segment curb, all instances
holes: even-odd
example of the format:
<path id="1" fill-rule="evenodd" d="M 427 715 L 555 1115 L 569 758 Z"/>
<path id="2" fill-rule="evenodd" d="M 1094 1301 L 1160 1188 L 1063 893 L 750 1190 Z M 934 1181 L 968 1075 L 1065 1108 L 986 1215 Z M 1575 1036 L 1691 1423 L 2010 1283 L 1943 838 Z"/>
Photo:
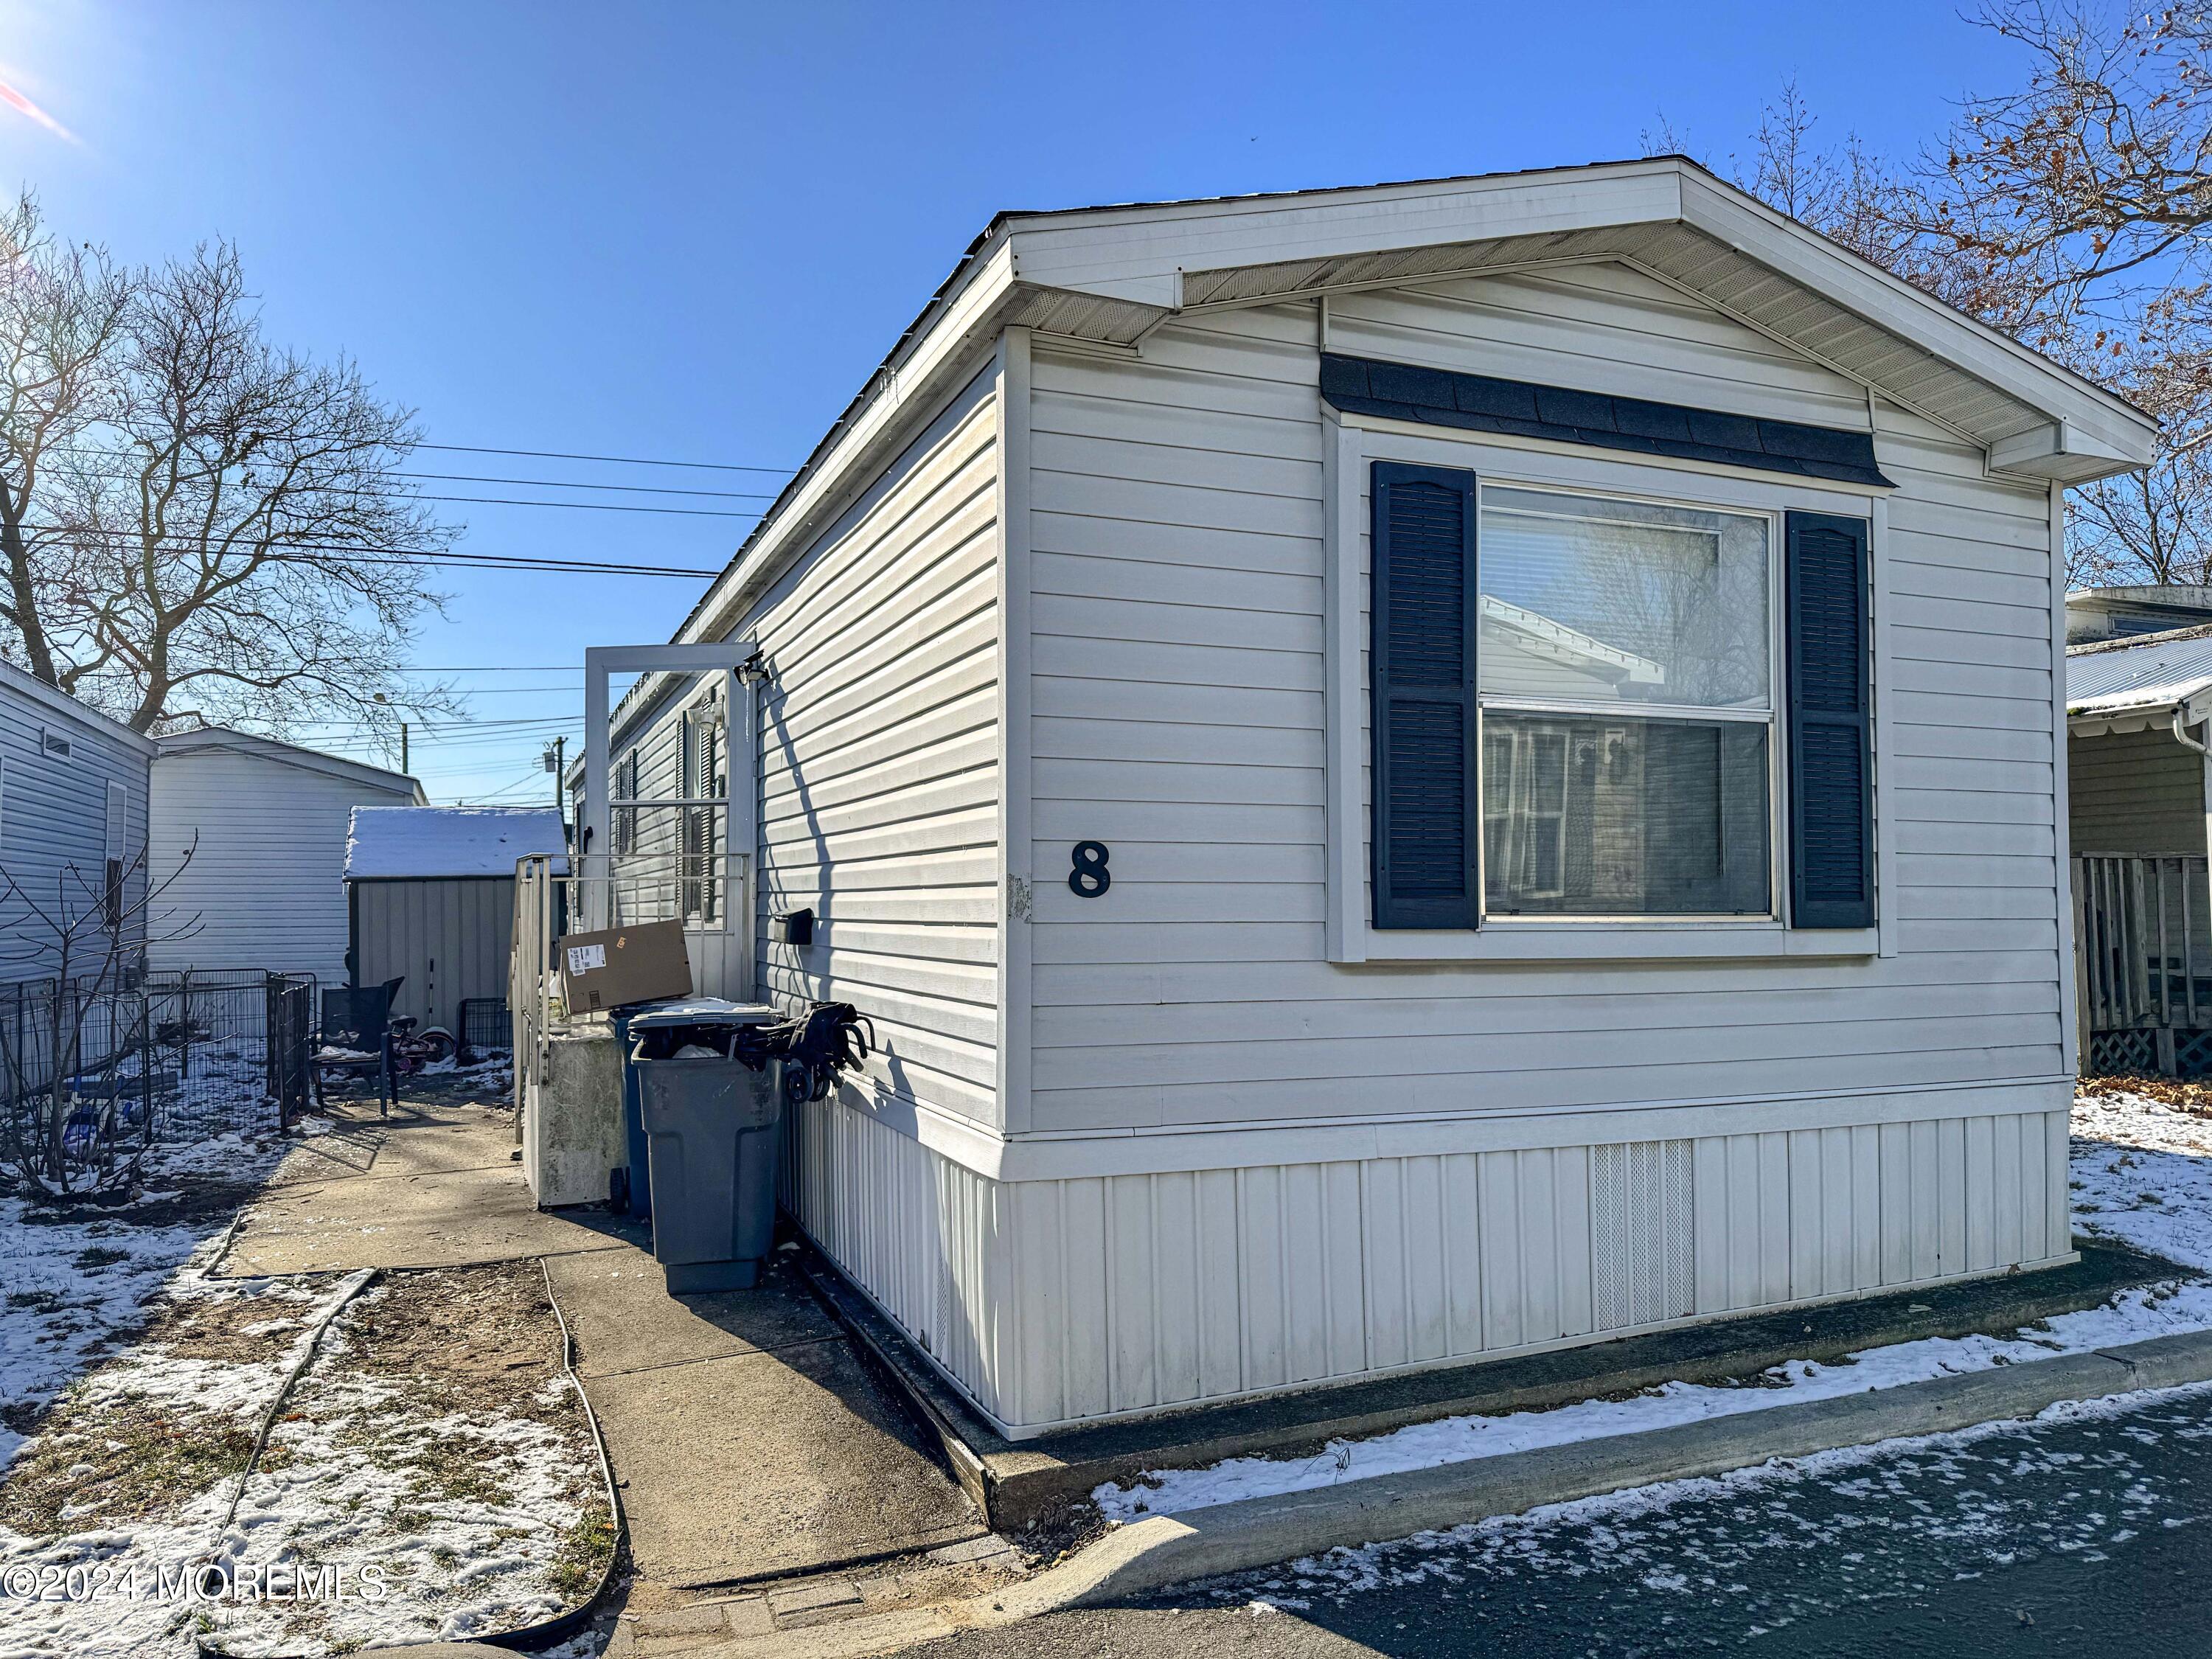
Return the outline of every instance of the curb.
<path id="1" fill-rule="evenodd" d="M 2212 1331 L 2202 1331 L 1669 1427 L 1508 1454 L 1148 1519 L 1118 1528 L 1060 1565 L 999 1594 L 934 1608 L 866 1618 L 717 1646 L 717 1659 L 847 1659 L 890 1652 L 966 1628 L 998 1626 L 1322 1553 L 1656 1483 L 1718 1474 L 1777 1460 L 2031 1417 L 2053 1405 L 2212 1382 Z"/>

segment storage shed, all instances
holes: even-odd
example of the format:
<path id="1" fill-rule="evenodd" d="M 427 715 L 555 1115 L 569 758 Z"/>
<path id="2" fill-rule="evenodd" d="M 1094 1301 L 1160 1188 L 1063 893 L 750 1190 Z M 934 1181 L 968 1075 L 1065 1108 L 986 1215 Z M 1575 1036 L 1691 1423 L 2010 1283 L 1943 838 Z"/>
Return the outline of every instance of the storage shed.
<path id="1" fill-rule="evenodd" d="M 982 1413 L 1012 1435 L 2070 1260 L 2065 1160 L 2076 1042 L 2067 886 L 2063 489 L 2147 462 L 2149 417 L 1679 159 L 1261 197 L 1003 215 L 988 226 L 666 647 L 586 654 L 588 699 L 614 671 L 649 669 L 586 743 L 586 874 L 623 880 L 624 799 L 709 811 L 723 914 L 685 905 L 694 932 L 738 939 L 702 991 L 855 1003 L 882 1038 L 864 1076 L 797 1119 L 785 1201 L 809 1235 Z"/>
<path id="2" fill-rule="evenodd" d="M 119 914 L 126 918 L 134 954 L 147 935 L 142 901 L 150 861 L 140 858 L 147 848 L 149 769 L 155 750 L 153 741 L 8 663 L 0 663 L 0 869 L 49 911 L 64 890 L 73 911 L 95 903 L 115 872 Z M 0 983 L 50 977 L 57 965 L 31 948 L 46 934 L 22 899 L 0 896 Z M 152 865 L 156 884 L 175 872 L 172 860 Z M 100 963 L 79 960 L 73 971 L 89 975 Z"/>
<path id="3" fill-rule="evenodd" d="M 562 854 L 567 845 L 559 812 L 549 808 L 357 806 L 352 811 L 344 870 L 348 907 L 349 983 L 369 986 L 404 976 L 392 1012 L 446 1029 L 466 1043 L 462 1003 L 482 999 L 505 1004 L 514 924 L 514 870 L 517 860 L 532 854 Z M 504 1020 L 485 1025 L 488 1036 L 504 1028 Z"/>
<path id="4" fill-rule="evenodd" d="M 150 945 L 151 966 L 160 970 L 256 968 L 315 976 L 324 986 L 345 984 L 349 923 L 344 874 L 350 813 L 354 805 L 425 805 L 422 786 L 410 776 L 280 741 L 220 726 L 161 737 L 151 775 L 150 830 L 158 857 L 173 858 L 197 845 L 191 862 L 165 896 L 169 904 L 199 918 L 191 934 Z"/>

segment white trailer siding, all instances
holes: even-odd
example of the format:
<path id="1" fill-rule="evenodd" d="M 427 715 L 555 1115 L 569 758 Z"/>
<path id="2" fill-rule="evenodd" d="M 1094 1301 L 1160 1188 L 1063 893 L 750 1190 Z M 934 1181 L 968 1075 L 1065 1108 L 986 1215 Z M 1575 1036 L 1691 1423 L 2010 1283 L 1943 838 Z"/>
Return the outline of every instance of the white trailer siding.
<path id="1" fill-rule="evenodd" d="M 1328 951 L 1329 589 L 1316 307 L 1296 304 L 1170 323 L 1123 361 L 1036 350 L 1029 440 L 1031 1086 L 1018 1130 L 986 1151 L 915 1142 L 844 1103 L 811 1109 L 798 1139 L 791 1200 L 810 1231 L 984 1409 L 1012 1432 L 1462 1357 L 1541 1347 L 1735 1310 L 2067 1258 L 2065 1059 L 2051 500 L 2046 487 L 1989 478 L 1981 451 L 1880 403 L 1880 461 L 1899 487 L 1876 517 L 1882 945 L 1826 956 L 1340 965 Z M 1624 266 L 1595 266 L 1332 299 L 1331 349 L 1833 427 L 1866 427 L 1864 391 Z M 1096 901 L 1067 890 L 1070 848 L 1082 839 L 1109 845 L 1114 886 Z"/>
<path id="2" fill-rule="evenodd" d="M 2208 799 L 2204 755 L 2183 744 L 2164 726 L 2154 725 L 2148 730 L 2070 737 L 2069 763 L 2072 848 L 2078 853 L 2206 855 Z"/>
<path id="3" fill-rule="evenodd" d="M 130 867 L 148 846 L 149 776 L 154 744 L 6 664 L 0 664 L 0 870 L 49 913 L 58 903 L 79 915 L 98 905 L 108 857 L 117 854 Z M 0 897 L 0 933 L 14 948 L 0 953 L 0 982 L 51 977 L 58 964 L 31 948 L 48 936 L 23 900 Z M 133 941 L 144 939 L 143 866 L 131 878 L 125 896 Z M 81 955 L 72 971 L 87 974 L 99 966 Z M 174 868 L 156 860 L 155 878 L 158 882 Z"/>
<path id="4" fill-rule="evenodd" d="M 997 426 L 993 380 L 973 380 L 769 590 L 732 633 L 757 641 L 774 674 L 757 692 L 759 819 L 755 981 L 763 999 L 849 1000 L 874 1021 L 881 1050 L 869 1060 L 864 1090 L 883 1109 L 994 1123 L 998 844 L 996 541 Z M 647 720 L 619 718 L 610 752 L 616 769 L 635 750 L 641 797 L 678 794 L 678 719 L 708 688 L 679 680 L 658 697 Z M 768 917 L 804 908 L 818 917 L 811 947 L 773 943 Z M 672 812 L 648 812 L 665 827 L 639 832 L 672 839 Z"/>
<path id="5" fill-rule="evenodd" d="M 157 855 L 167 869 L 196 845 L 190 864 L 162 897 L 175 926 L 190 921 L 193 929 L 185 937 L 153 941 L 149 956 L 156 969 L 249 968 L 313 975 L 325 986 L 347 983 L 348 913 L 343 877 L 349 816 L 352 807 L 408 805 L 420 798 L 413 781 L 392 775 L 390 783 L 336 775 L 283 759 L 282 753 L 214 746 L 165 748 L 154 766 L 151 830 Z"/>
<path id="6" fill-rule="evenodd" d="M 1164 329 L 1139 365 L 1038 357 L 1035 422 L 1036 912 L 1034 1125 L 1042 1131 L 1279 1121 L 1394 1111 L 1604 1107 L 1752 1093 L 2051 1079 L 2062 1073 L 2053 794 L 2048 494 L 1983 480 L 1981 457 L 1886 409 L 1879 451 L 1901 490 L 1887 505 L 1888 632 L 1895 694 L 1880 775 L 1894 793 L 1896 957 L 1816 963 L 1566 965 L 1477 972 L 1332 967 L 1322 951 L 1324 814 L 1322 477 L 1312 307 L 1231 313 L 1204 327 Z M 1832 425 L 1865 424 L 1862 392 L 1616 266 L 1336 301 L 1331 344 L 1340 349 Z M 1115 884 L 1106 901 L 1077 899 L 1055 876 L 1077 838 L 1110 844 Z M 1141 525 L 1098 516 L 1113 501 Z"/>

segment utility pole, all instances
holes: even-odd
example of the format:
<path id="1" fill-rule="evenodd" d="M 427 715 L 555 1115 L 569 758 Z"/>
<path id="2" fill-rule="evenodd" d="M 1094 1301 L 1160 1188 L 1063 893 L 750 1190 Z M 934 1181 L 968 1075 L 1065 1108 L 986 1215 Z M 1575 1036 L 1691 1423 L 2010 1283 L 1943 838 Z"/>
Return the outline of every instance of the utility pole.
<path id="1" fill-rule="evenodd" d="M 410 772 L 410 732 L 409 722 L 402 720 L 398 724 L 400 744 L 400 771 L 404 774 Z"/>
<path id="2" fill-rule="evenodd" d="M 565 813 L 564 787 L 565 769 L 565 734 L 555 738 L 553 749 L 554 802 L 565 839 L 568 826 Z"/>

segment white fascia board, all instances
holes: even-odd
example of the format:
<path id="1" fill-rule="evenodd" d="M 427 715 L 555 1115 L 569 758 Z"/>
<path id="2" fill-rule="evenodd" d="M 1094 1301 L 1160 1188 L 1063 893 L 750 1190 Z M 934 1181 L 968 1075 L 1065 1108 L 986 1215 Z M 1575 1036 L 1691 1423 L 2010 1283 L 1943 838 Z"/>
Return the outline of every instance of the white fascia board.
<path id="1" fill-rule="evenodd" d="M 673 639 L 670 647 L 708 645 L 726 639 L 741 622 L 750 604 L 872 480 L 902 437 L 914 413 L 942 395 L 963 364 L 980 369 L 980 354 L 994 348 L 999 323 L 1017 294 L 1011 240 L 1002 232 L 908 355 L 876 374 L 874 394 L 827 453 L 818 459 L 793 498 L 763 522 L 750 546 L 726 567 Z M 687 672 L 665 663 L 624 662 L 616 672 L 645 671 L 611 711 L 599 717 L 611 740 L 625 736 L 654 709 L 670 676 Z"/>
<path id="2" fill-rule="evenodd" d="M 2109 471 L 2132 470 L 2149 464 L 2157 434 L 2157 422 L 2111 393 L 1747 197 L 1685 172 L 1682 175 L 1682 222 L 1903 339 L 1915 343 L 2069 428 L 2077 453 L 2087 455 L 2087 445 L 2095 445 L 2117 462 Z"/>
<path id="3" fill-rule="evenodd" d="M 1194 203 L 1012 220 L 1022 280 L 1168 306 L 1180 305 L 1180 273 L 1650 222 L 1674 222 L 1682 216 L 1680 163 L 1656 161 L 1448 182 L 1326 191 L 1296 197 Z"/>
<path id="4" fill-rule="evenodd" d="M 1012 239 L 1003 226 L 979 255 L 970 273 L 906 356 L 875 374 L 873 395 L 835 444 L 817 461 L 793 498 L 764 520 L 750 546 L 723 569 L 671 643 L 675 646 L 708 644 L 724 639 L 738 625 L 752 601 L 871 481 L 904 438 L 915 414 L 927 409 L 981 367 L 981 357 L 994 348 L 1000 321 L 1018 296 Z M 654 664 L 629 690 L 611 713 L 611 738 L 624 736 L 653 709 L 674 667 Z"/>
<path id="5" fill-rule="evenodd" d="M 871 453 L 896 438 L 904 416 L 926 400 L 995 333 L 994 318 L 1014 288 L 1014 256 L 1011 240 L 1004 238 L 903 360 L 878 374 L 875 395 L 748 553 L 719 576 L 677 642 L 695 643 L 719 639 L 740 618 L 743 605 L 785 555 L 797 553 L 811 534 L 834 519 L 850 490 L 873 475 L 865 462 Z"/>

